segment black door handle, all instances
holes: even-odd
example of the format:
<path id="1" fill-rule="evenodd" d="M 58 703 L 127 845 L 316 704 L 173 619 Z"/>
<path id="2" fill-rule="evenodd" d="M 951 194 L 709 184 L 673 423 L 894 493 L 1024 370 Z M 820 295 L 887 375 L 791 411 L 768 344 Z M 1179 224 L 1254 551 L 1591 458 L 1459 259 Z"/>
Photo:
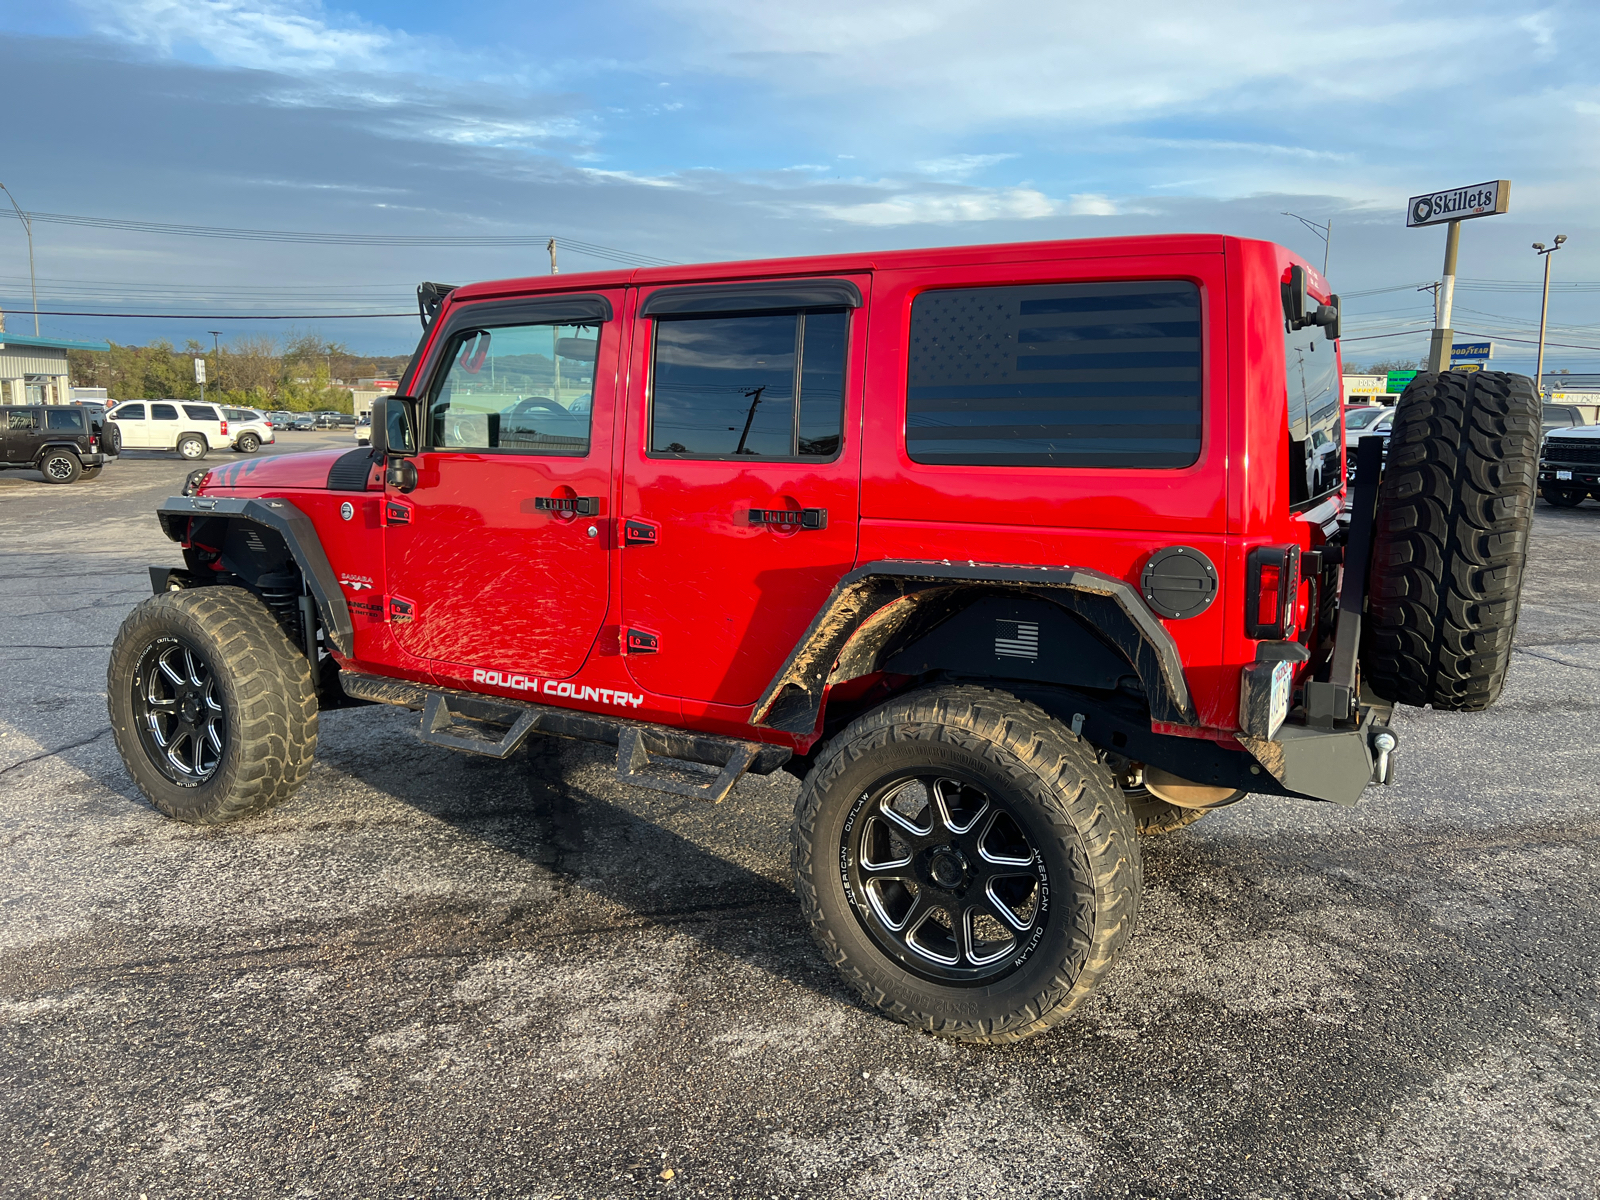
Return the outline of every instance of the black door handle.
<path id="1" fill-rule="evenodd" d="M 575 515 L 592 517 L 601 515 L 601 497 L 536 497 L 534 503 L 535 510 L 562 513 L 571 513 Z"/>
<path id="2" fill-rule="evenodd" d="M 758 509 L 752 508 L 749 513 L 749 524 L 771 526 L 791 530 L 824 530 L 828 523 L 828 511 L 824 508 L 808 508 L 799 510 L 783 509 Z"/>

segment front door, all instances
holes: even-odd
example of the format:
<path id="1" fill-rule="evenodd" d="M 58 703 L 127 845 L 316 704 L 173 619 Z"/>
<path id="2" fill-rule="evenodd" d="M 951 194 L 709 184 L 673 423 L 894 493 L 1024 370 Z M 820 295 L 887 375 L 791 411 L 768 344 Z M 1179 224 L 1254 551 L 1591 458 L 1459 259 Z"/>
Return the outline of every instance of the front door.
<path id="1" fill-rule="evenodd" d="M 860 385 L 868 276 L 828 281 L 773 281 L 767 294 L 754 284 L 736 285 L 719 297 L 714 288 L 659 288 L 641 293 L 634 327 L 622 511 L 622 639 L 631 675 L 645 689 L 694 701 L 744 707 L 758 699 L 842 575 L 854 566 L 857 541 Z"/>
<path id="2" fill-rule="evenodd" d="M 450 311 L 426 368 L 417 375 L 423 412 L 422 449 L 414 460 L 419 483 L 410 494 L 388 488 L 385 505 L 389 619 L 404 650 L 439 665 L 440 674 L 469 677 L 463 666 L 562 679 L 580 670 L 606 617 L 608 599 L 610 468 L 619 323 L 605 319 L 612 301 L 591 292 L 589 302 L 564 313 L 555 296 L 522 305 L 462 306 Z"/>
<path id="3" fill-rule="evenodd" d="M 111 410 L 111 415 L 116 422 L 122 446 L 132 448 L 141 448 L 149 446 L 146 407 L 143 402 L 129 402 L 125 401 Z"/>

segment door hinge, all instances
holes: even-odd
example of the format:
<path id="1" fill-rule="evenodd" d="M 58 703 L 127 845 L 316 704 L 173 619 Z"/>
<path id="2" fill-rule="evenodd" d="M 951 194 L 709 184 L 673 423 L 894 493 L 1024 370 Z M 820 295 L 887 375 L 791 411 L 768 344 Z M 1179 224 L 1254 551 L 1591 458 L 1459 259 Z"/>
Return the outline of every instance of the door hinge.
<path id="1" fill-rule="evenodd" d="M 657 526 L 649 522 L 637 519 L 627 519 L 624 525 L 624 546 L 645 545 L 658 545 L 659 531 Z"/>
<path id="2" fill-rule="evenodd" d="M 657 635 L 646 631 L 630 627 L 626 631 L 624 649 L 625 654 L 652 654 L 657 652 L 659 648 L 659 640 Z"/>
<path id="3" fill-rule="evenodd" d="M 401 501 L 391 500 L 386 500 L 384 508 L 384 525 L 409 525 L 411 521 L 411 506 Z"/>

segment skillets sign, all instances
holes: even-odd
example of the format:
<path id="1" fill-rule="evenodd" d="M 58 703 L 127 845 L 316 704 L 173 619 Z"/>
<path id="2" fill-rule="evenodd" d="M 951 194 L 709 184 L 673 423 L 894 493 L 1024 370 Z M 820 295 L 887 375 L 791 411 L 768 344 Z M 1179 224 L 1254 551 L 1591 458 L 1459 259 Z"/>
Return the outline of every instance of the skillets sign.
<path id="1" fill-rule="evenodd" d="M 1445 190 L 1413 197 L 1408 202 L 1407 227 L 1417 227 L 1504 213 L 1508 210 L 1510 184 L 1509 180 L 1497 180 L 1470 186 Z"/>

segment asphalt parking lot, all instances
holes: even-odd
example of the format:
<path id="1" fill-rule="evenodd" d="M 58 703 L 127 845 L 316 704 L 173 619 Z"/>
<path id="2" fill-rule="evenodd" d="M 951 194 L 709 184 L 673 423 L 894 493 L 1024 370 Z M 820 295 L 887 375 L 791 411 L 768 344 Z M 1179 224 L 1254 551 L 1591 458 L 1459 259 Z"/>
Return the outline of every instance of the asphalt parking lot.
<path id="1" fill-rule="evenodd" d="M 266 817 L 214 830 L 165 821 L 139 797 L 109 738 L 103 685 L 107 648 L 125 613 L 149 593 L 146 564 L 178 561 L 151 514 L 191 468 L 173 456 L 131 451 L 92 483 L 50 488 L 34 473 L 0 472 L 0 1197 L 477 1196 L 1399 1197 L 1595 1196 L 1600 1169 L 1599 873 L 1600 505 L 1538 512 L 1515 663 L 1505 699 L 1484 715 L 1403 712 L 1398 782 L 1354 809 L 1264 798 L 1235 806 L 1144 847 L 1146 892 L 1139 933 L 1100 996 L 1054 1031 L 1013 1048 L 958 1047 L 891 1024 L 847 995 L 801 929 L 787 871 L 787 825 L 798 786 L 787 774 L 748 780 L 719 808 L 620 787 L 602 749 L 549 740 L 500 763 L 422 746 L 405 711 L 372 707 L 323 714 L 320 761 L 294 802 Z M 352 442 L 343 434 L 283 434 L 275 452 Z"/>

